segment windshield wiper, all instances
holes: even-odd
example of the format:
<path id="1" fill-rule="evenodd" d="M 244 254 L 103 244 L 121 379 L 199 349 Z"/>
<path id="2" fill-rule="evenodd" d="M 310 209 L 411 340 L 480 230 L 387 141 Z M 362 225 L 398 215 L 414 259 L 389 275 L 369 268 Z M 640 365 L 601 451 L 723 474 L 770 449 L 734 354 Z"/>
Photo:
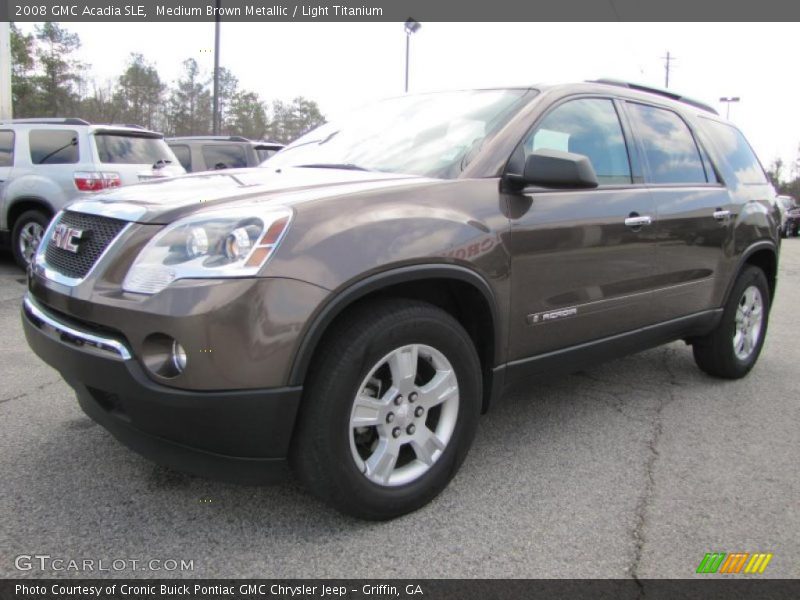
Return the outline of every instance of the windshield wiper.
<path id="1" fill-rule="evenodd" d="M 365 171 L 369 171 L 369 169 L 360 166 L 352 163 L 315 163 L 313 164 L 295 165 L 299 168 L 318 168 L 337 169 L 346 170 Z"/>

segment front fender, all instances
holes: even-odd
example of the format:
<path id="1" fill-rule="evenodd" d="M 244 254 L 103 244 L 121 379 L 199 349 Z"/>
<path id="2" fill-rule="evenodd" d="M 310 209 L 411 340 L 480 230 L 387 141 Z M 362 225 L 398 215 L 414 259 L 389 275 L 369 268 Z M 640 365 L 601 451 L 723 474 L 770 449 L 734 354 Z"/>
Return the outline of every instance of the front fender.
<path id="1" fill-rule="evenodd" d="M 501 210 L 496 180 L 455 180 L 396 190 L 344 196 L 295 206 L 297 213 L 291 228 L 267 267 L 265 275 L 297 278 L 331 290 L 391 267 L 433 262 L 449 263 L 473 269 L 489 280 L 507 279 L 510 258 L 501 239 L 509 225 Z"/>

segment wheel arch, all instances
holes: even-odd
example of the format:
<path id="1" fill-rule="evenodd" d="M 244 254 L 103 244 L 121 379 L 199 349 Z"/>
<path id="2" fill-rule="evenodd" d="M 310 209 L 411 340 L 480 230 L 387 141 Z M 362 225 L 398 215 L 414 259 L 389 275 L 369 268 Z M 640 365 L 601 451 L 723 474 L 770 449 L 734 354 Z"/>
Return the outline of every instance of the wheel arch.
<path id="1" fill-rule="evenodd" d="M 778 253 L 776 246 L 772 241 L 762 240 L 751 245 L 743 252 L 735 271 L 735 275 L 728 284 L 725 296 L 726 304 L 735 284 L 736 279 L 744 267 L 750 265 L 758 267 L 764 272 L 769 286 L 770 296 L 770 307 L 774 298 L 777 283 Z"/>
<path id="2" fill-rule="evenodd" d="M 41 198 L 33 196 L 16 198 L 8 207 L 6 216 L 6 220 L 8 231 L 12 230 L 17 219 L 25 212 L 29 210 L 39 210 L 45 213 L 51 218 L 55 213 L 55 211 L 49 202 Z"/>
<path id="3" fill-rule="evenodd" d="M 302 385 L 315 354 L 324 342 L 326 334 L 341 316 L 356 305 L 375 299 L 390 297 L 404 297 L 427 301 L 447 311 L 462 324 L 472 339 L 481 362 L 483 379 L 483 410 L 487 410 L 496 387 L 494 380 L 494 366 L 500 363 L 498 354 L 501 348 L 497 303 L 491 286 L 480 274 L 463 266 L 444 264 L 426 264 L 395 268 L 369 276 L 353 283 L 332 295 L 331 299 L 319 309 L 303 333 L 290 374 L 289 385 Z"/>

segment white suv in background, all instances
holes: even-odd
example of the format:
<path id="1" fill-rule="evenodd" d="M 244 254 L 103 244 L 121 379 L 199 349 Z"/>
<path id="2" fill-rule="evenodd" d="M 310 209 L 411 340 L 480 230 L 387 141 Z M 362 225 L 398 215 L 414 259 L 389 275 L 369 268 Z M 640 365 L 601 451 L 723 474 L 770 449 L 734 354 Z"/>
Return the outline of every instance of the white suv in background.
<path id="1" fill-rule="evenodd" d="M 70 202 L 98 191 L 160 177 L 186 173 L 160 133 L 129 125 L 93 125 L 81 119 L 70 118 L 48 119 L 20 119 L 0 121 L 0 243 L 10 246 L 16 261 L 23 268 L 27 267 L 52 216 Z"/>

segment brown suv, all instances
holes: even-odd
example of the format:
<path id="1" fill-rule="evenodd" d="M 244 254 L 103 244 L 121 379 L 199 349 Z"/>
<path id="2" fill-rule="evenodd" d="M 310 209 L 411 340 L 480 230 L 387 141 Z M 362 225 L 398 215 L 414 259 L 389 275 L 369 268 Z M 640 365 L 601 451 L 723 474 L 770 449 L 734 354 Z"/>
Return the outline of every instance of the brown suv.
<path id="1" fill-rule="evenodd" d="M 32 266 L 22 317 L 30 346 L 74 388 L 83 410 L 125 444 L 160 463 L 227 480 L 266 483 L 292 470 L 311 490 L 345 512 L 374 520 L 395 517 L 424 505 L 448 484 L 468 452 L 480 414 L 512 383 L 532 375 L 580 370 L 583 366 L 682 338 L 692 345 L 697 364 L 710 375 L 739 379 L 752 368 L 762 347 L 776 281 L 778 242 L 774 193 L 744 136 L 707 106 L 668 92 L 607 81 L 524 89 L 489 89 L 409 96 L 383 101 L 305 135 L 258 168 L 199 174 L 127 187 L 72 204 L 53 219 Z"/>

